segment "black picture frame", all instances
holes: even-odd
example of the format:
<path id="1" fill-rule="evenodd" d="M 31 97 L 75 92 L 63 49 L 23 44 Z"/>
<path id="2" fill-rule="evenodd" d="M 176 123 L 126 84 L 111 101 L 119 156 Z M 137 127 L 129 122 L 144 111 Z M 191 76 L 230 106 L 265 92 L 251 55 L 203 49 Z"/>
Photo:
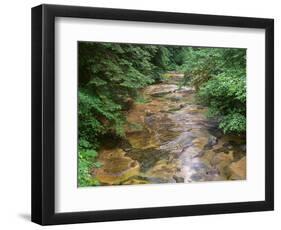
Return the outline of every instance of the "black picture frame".
<path id="1" fill-rule="evenodd" d="M 209 15 L 163 12 L 102 8 L 54 5 L 40 5 L 32 8 L 32 211 L 32 221 L 42 225 L 64 224 L 90 222 L 108 221 L 151 218 L 156 218 L 213 214 L 260 211 L 274 210 L 274 204 L 274 19 L 221 16 Z M 265 83 L 266 101 L 265 154 L 265 200 L 261 201 L 180 206 L 113 210 L 63 213 L 55 213 L 55 73 L 55 43 L 55 17 L 63 17 L 116 20 L 163 23 L 185 24 L 253 28 L 265 29 Z"/>

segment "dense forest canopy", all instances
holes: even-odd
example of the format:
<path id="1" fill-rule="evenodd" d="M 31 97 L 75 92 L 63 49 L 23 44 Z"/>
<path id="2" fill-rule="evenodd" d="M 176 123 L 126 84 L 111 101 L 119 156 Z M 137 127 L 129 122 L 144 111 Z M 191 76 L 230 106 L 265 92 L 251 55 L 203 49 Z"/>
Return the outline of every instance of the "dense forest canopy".
<path id="1" fill-rule="evenodd" d="M 134 102 L 140 99 L 139 90 L 148 85 L 161 82 L 169 70 L 184 73 L 184 79 L 178 86 L 188 85 L 195 88 L 198 102 L 208 107 L 208 116 L 216 118 L 219 122 L 219 127 L 226 133 L 244 134 L 246 130 L 246 50 L 235 48 L 205 48 L 170 46 L 126 44 L 79 42 L 78 46 L 79 68 L 79 168 L 79 186 L 100 183 L 88 175 L 89 165 L 93 163 L 95 167 L 100 167 L 99 163 L 91 160 L 96 157 L 102 140 L 107 138 L 116 139 L 121 139 L 125 136 L 124 127 L 126 120 L 124 113 L 129 110 Z"/>

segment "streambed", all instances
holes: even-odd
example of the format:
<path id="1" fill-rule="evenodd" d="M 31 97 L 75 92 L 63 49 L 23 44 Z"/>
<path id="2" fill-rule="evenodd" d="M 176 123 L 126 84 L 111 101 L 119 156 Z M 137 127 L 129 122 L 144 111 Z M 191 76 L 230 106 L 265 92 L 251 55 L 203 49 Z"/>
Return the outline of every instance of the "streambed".
<path id="1" fill-rule="evenodd" d="M 244 136 L 230 135 L 225 135 L 219 130 L 217 121 L 209 119 L 205 116 L 207 108 L 196 103 L 194 89 L 189 87 L 183 87 L 179 88 L 176 80 L 171 80 L 163 83 L 151 85 L 142 90 L 141 94 L 144 99 L 142 103 L 135 103 L 127 113 L 126 138 L 115 146 L 111 147 L 103 145 L 99 153 L 99 161 L 103 165 L 99 168 L 93 168 L 92 173 L 103 185 L 132 184 L 175 183 L 184 183 L 204 181 L 241 180 L 246 179 L 246 142 Z"/>

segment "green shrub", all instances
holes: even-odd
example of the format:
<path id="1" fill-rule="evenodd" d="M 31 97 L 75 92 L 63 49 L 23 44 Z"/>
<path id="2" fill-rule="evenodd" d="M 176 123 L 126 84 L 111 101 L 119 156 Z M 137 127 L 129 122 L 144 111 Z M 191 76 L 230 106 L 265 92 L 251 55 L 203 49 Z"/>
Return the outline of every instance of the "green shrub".
<path id="1" fill-rule="evenodd" d="M 212 117 L 217 117 L 220 122 L 219 127 L 226 133 L 244 133 L 246 130 L 246 49 L 223 48 L 189 48 L 186 52 L 186 60 L 181 68 L 185 71 L 185 81 L 194 86 L 198 94 L 199 101 L 207 106 L 208 106 L 208 115 Z M 186 78 L 190 78 L 187 81 Z"/>
<path id="2" fill-rule="evenodd" d="M 78 184 L 80 187 L 89 186 L 93 186 L 100 185 L 99 181 L 91 175 L 90 170 L 93 167 L 100 164 L 98 162 L 94 162 L 94 161 L 97 156 L 97 152 L 94 150 L 79 150 L 78 153 Z"/>

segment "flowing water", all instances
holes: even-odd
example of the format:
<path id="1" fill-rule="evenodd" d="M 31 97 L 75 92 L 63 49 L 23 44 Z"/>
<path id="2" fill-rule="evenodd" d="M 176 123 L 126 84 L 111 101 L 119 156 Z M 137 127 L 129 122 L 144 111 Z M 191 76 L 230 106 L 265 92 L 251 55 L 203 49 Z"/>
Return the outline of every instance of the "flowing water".
<path id="1" fill-rule="evenodd" d="M 194 90 L 189 87 L 178 88 L 178 75 L 166 82 L 149 86 L 142 90 L 141 95 L 143 96 L 141 103 L 135 103 L 127 113 L 126 138 L 120 141 L 114 146 L 104 145 L 99 153 L 99 160 L 102 164 L 102 167 L 93 169 L 92 173 L 103 185 L 128 184 L 175 183 L 207 181 L 234 180 L 241 180 L 246 178 L 246 144 L 244 136 L 224 135 L 218 128 L 218 124 L 215 120 L 211 120 L 206 117 L 207 108 L 196 103 Z"/>

